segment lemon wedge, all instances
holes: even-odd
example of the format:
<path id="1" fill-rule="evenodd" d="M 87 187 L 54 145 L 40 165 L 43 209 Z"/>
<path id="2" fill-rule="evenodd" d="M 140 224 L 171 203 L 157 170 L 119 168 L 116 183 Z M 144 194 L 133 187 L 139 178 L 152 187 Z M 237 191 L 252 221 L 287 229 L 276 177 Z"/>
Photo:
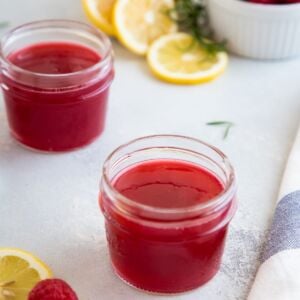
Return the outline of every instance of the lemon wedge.
<path id="1" fill-rule="evenodd" d="M 18 249 L 8 248 L 0 248 L 0 300 L 27 300 L 29 293 L 34 286 L 41 280 L 49 278 L 53 275 L 52 274 L 48 267 L 42 262 L 31 254 L 22 250 Z"/>
<path id="2" fill-rule="evenodd" d="M 210 81 L 218 77 L 225 70 L 228 63 L 228 57 L 226 52 L 220 52 L 215 55 L 208 55 L 207 51 L 190 35 L 185 33 L 175 33 L 173 34 L 165 35 L 154 42 L 148 51 L 147 60 L 151 71 L 159 78 L 170 83 L 185 84 L 196 84 Z"/>
<path id="3" fill-rule="evenodd" d="M 97 27 L 109 35 L 115 35 L 115 32 L 114 27 L 112 23 L 112 14 L 114 5 L 116 1 L 117 0 L 82 0 L 82 4 L 85 12 L 89 20 Z"/>
<path id="4" fill-rule="evenodd" d="M 126 47 L 133 52 L 140 55 L 145 55 L 153 41 L 159 37 L 168 33 L 175 32 L 177 28 L 176 24 L 171 19 L 168 13 L 174 6 L 174 0 L 118 0 L 114 6 L 113 21 L 118 39 Z"/>

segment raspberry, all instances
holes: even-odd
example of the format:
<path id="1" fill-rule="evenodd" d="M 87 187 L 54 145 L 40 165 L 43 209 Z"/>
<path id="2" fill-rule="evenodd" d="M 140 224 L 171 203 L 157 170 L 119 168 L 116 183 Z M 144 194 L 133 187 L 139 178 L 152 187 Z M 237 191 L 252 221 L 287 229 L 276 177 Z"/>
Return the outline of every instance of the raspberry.
<path id="1" fill-rule="evenodd" d="M 248 0 L 248 2 L 263 4 L 281 4 L 284 2 L 281 0 Z"/>
<path id="2" fill-rule="evenodd" d="M 264 4 L 289 4 L 300 3 L 300 0 L 247 0 L 248 2 Z"/>
<path id="3" fill-rule="evenodd" d="M 42 281 L 38 283 L 30 293 L 28 299 L 29 300 L 78 300 L 78 298 L 74 291 L 72 289 L 67 283 L 60 279 L 48 279 Z"/>
<path id="4" fill-rule="evenodd" d="M 283 3 L 286 4 L 291 4 L 300 3 L 300 0 L 284 0 Z"/>

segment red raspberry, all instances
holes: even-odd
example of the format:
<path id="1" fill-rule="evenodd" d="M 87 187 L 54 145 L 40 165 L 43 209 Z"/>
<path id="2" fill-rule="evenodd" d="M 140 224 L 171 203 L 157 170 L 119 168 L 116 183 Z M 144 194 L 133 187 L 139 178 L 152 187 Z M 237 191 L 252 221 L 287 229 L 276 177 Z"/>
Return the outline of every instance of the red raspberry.
<path id="1" fill-rule="evenodd" d="M 282 4 L 283 1 L 281 0 L 248 0 L 248 2 L 263 4 Z"/>
<path id="2" fill-rule="evenodd" d="M 300 0 L 284 0 L 283 3 L 286 4 L 291 4 L 300 3 Z"/>
<path id="3" fill-rule="evenodd" d="M 300 3 L 300 0 L 246 0 L 249 2 L 263 4 L 289 4 Z"/>
<path id="4" fill-rule="evenodd" d="M 62 280 L 58 279 L 48 279 L 42 281 L 38 283 L 30 293 L 28 299 L 29 300 L 78 300 L 78 298 L 74 291 L 72 289 L 67 283 Z"/>

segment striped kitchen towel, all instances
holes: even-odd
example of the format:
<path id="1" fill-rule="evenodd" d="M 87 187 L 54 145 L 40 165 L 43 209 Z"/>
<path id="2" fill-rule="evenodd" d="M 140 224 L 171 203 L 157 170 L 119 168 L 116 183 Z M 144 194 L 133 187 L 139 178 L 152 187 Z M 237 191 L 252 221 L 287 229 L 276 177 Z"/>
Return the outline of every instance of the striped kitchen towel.
<path id="1" fill-rule="evenodd" d="M 253 287 L 247 300 L 300 300 L 300 130 L 299 130 L 287 164 L 280 191 L 277 206 L 267 242 L 262 257 L 262 263 L 259 269 Z"/>

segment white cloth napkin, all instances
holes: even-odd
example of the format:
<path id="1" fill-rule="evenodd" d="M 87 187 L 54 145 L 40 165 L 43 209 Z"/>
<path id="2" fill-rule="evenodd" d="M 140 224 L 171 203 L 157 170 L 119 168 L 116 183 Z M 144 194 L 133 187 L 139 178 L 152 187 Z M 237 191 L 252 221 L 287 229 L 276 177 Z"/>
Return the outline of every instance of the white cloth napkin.
<path id="1" fill-rule="evenodd" d="M 267 242 L 262 257 L 262 263 L 259 269 L 253 286 L 248 298 L 248 300 L 300 300 L 300 129 L 299 130 L 295 142 L 289 157 L 282 183 L 280 191 L 273 221 Z"/>

